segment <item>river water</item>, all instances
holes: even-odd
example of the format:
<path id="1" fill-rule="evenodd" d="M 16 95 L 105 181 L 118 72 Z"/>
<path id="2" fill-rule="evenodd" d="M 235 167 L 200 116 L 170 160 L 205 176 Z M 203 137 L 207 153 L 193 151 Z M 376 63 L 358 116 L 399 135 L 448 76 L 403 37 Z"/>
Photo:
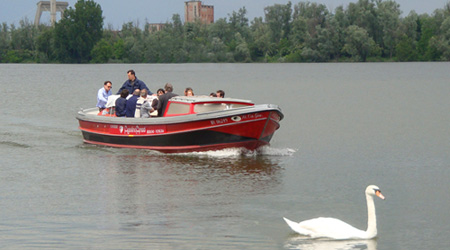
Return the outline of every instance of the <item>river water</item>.
<path id="1" fill-rule="evenodd" d="M 0 138 L 0 248 L 5 249 L 338 249 L 448 249 L 450 233 L 450 63 L 341 63 L 337 64 L 268 64 L 68 65 L 0 64 L 1 107 Z M 75 114 L 81 108 L 95 107 L 96 93 L 105 80 L 111 80 L 115 92 L 126 79 L 127 69 L 134 69 L 153 91 L 170 81 L 174 86 L 174 92 L 181 94 L 185 87 L 192 87 L 196 94 L 208 94 L 219 89 L 225 90 L 226 96 L 280 105 L 285 116 L 269 147 L 255 153 L 227 150 L 213 152 L 167 155 L 145 150 L 111 148 L 83 144 Z M 294 234 L 283 221 L 283 216 L 296 221 L 322 216 L 337 217 L 365 231 L 367 217 L 364 190 L 368 184 L 378 184 L 387 200 L 377 199 L 378 238 L 368 241 L 335 241 L 313 240 Z"/>

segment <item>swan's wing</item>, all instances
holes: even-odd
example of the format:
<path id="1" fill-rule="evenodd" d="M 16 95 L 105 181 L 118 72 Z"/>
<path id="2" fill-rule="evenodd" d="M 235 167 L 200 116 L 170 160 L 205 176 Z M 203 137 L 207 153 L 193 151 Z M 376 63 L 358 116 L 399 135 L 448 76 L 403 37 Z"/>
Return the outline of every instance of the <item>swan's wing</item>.
<path id="1" fill-rule="evenodd" d="M 365 237 L 365 231 L 360 230 L 338 219 L 332 218 L 325 218 L 321 217 L 315 219 L 307 220 L 299 223 L 299 226 L 314 233 L 310 236 L 316 238 L 320 237 L 324 237 L 336 239 L 360 239 Z"/>
<path id="2" fill-rule="evenodd" d="M 309 236 L 313 238 L 319 238 L 323 237 L 335 239 L 360 239 L 365 237 L 365 231 L 359 230 L 348 224 L 340 220 L 333 218 L 325 218 L 321 217 L 319 218 L 303 221 L 299 223 L 293 222 L 285 219 L 288 224 L 292 229 L 298 233 Z"/>
<path id="3" fill-rule="evenodd" d="M 292 221 L 284 217 L 283 218 L 290 228 L 294 231 L 298 233 L 304 235 L 308 235 L 309 237 L 312 232 L 311 232 L 299 226 L 299 223 Z"/>

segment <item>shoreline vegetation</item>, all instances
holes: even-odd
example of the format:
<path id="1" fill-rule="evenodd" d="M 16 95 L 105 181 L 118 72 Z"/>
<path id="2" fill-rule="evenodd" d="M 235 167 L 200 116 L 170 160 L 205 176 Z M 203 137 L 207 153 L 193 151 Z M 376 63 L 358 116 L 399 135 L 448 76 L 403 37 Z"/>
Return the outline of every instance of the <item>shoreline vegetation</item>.
<path id="1" fill-rule="evenodd" d="M 318 62 L 394 62 L 417 61 L 450 61 L 450 1 L 441 9 L 437 9 L 431 14 L 418 14 L 413 11 L 403 17 L 399 4 L 391 0 L 361 0 L 330 10 L 324 5 L 312 2 L 303 2 L 271 5 L 264 8 L 264 17 L 257 17 L 250 21 L 246 18 L 247 10 L 243 7 L 209 25 L 200 22 L 190 23 L 182 23 L 180 15 L 174 14 L 161 31 L 152 30 L 150 23 L 145 23 L 143 30 L 134 22 L 124 23 L 121 30 L 115 30 L 110 26 L 104 27 L 101 6 L 92 0 L 78 0 L 74 7 L 70 7 L 64 12 L 64 16 L 52 27 L 45 25 L 36 26 L 26 19 L 21 20 L 18 27 L 3 22 L 0 26 L 0 63 L 206 63 L 237 62 L 241 63 Z"/>

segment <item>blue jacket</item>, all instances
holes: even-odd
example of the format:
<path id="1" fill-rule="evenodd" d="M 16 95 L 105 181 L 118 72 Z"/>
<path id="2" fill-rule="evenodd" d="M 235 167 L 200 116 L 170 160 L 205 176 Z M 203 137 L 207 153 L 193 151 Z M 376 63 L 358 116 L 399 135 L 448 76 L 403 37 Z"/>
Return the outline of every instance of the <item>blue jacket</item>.
<path id="1" fill-rule="evenodd" d="M 136 77 L 133 86 L 132 83 L 130 80 L 125 81 L 121 88 L 118 90 L 117 94 L 120 94 L 123 89 L 128 89 L 130 94 L 132 94 L 133 93 L 135 89 L 141 89 L 139 90 L 145 89 L 148 91 L 148 95 L 152 95 L 153 94 L 148 88 L 144 82 L 140 80 Z"/>
<path id="2" fill-rule="evenodd" d="M 115 103 L 115 108 L 116 116 L 119 117 L 124 117 L 126 114 L 126 104 L 127 100 L 124 98 L 121 97 L 117 99 Z"/>
<path id="3" fill-rule="evenodd" d="M 126 117 L 130 117 L 134 118 L 135 117 L 136 105 L 137 101 L 139 96 L 135 95 L 131 96 L 126 102 Z"/>

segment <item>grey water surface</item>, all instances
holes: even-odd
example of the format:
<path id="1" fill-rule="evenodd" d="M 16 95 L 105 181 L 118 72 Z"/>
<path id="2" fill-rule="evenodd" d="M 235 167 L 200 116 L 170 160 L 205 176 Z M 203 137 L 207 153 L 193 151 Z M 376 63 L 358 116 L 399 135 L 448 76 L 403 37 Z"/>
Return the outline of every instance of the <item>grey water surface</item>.
<path id="1" fill-rule="evenodd" d="M 95 65 L 0 64 L 1 108 L 0 137 L 0 249 L 448 249 L 450 241 L 450 62 L 440 63 L 378 63 L 300 64 L 117 64 Z M 236 150 L 168 155 L 146 150 L 109 148 L 84 144 L 75 117 L 77 110 L 96 106 L 96 92 L 106 80 L 112 80 L 115 93 L 125 80 L 127 69 L 132 69 L 154 92 L 168 81 L 174 85 L 174 92 L 182 94 L 185 87 L 193 87 L 195 94 L 208 94 L 219 89 L 225 90 L 226 96 L 280 105 L 285 116 L 269 147 L 255 153 Z M 367 241 L 341 241 L 313 240 L 293 233 L 283 221 L 283 216 L 296 221 L 322 216 L 337 217 L 365 231 L 367 217 L 364 189 L 369 184 L 378 184 L 387 200 L 375 199 L 378 222 L 378 238 Z"/>

